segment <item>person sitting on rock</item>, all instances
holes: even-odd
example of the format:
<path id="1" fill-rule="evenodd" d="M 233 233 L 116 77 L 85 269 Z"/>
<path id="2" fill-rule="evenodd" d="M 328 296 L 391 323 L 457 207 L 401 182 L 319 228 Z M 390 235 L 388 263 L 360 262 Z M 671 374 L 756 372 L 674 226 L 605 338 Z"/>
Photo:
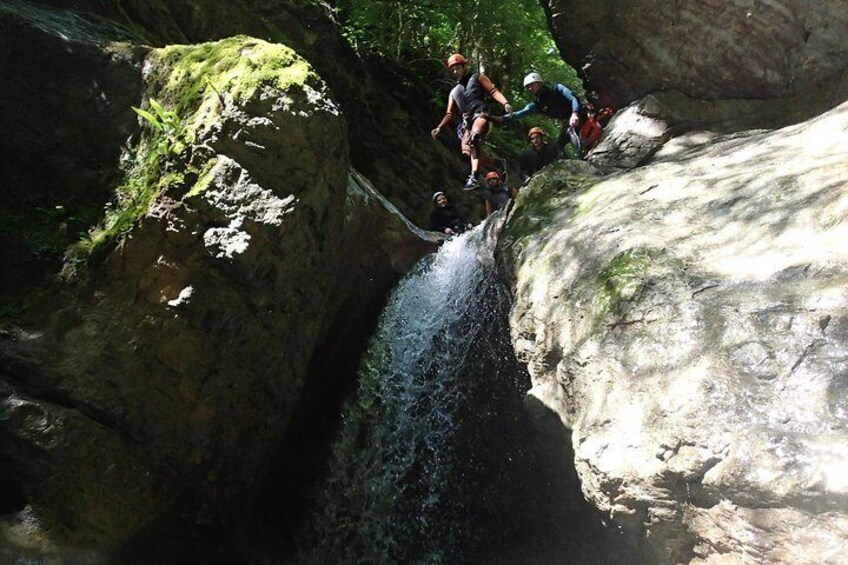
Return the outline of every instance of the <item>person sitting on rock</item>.
<path id="1" fill-rule="evenodd" d="M 545 85 L 540 73 L 530 72 L 524 79 L 524 87 L 535 96 L 535 100 L 529 103 L 522 109 L 513 113 L 508 113 L 503 117 L 508 121 L 520 119 L 534 113 L 540 113 L 551 118 L 561 121 L 562 128 L 556 144 L 559 150 L 563 152 L 567 144 L 571 143 L 576 159 L 581 158 L 582 154 L 580 139 L 576 131 L 580 118 L 580 103 L 576 96 L 568 88 L 561 84 Z"/>
<path id="2" fill-rule="evenodd" d="M 460 139 L 462 154 L 470 159 L 471 170 L 464 187 L 467 190 L 477 189 L 480 171 L 480 147 L 491 126 L 489 119 L 489 109 L 486 99 L 487 95 L 502 105 L 506 113 L 512 113 L 512 108 L 504 96 L 495 87 L 490 79 L 483 73 L 469 71 L 464 57 L 457 52 L 448 59 L 447 66 L 457 81 L 449 96 L 445 115 L 431 134 L 434 139 L 438 136 L 442 129 L 460 114 L 462 118 L 457 127 L 457 134 Z"/>
<path id="3" fill-rule="evenodd" d="M 495 170 L 485 174 L 486 194 L 485 208 L 487 217 L 497 210 L 502 208 L 513 198 L 517 195 L 517 190 L 512 189 L 503 183 L 499 174 Z"/>
<path id="4" fill-rule="evenodd" d="M 449 202 L 445 192 L 435 192 L 432 198 L 434 204 L 434 208 L 430 215 L 430 230 L 437 231 L 449 235 L 454 235 L 461 234 L 474 226 Z"/>
<path id="5" fill-rule="evenodd" d="M 591 103 L 584 106 L 586 113 L 586 117 L 580 127 L 579 134 L 583 150 L 587 152 L 593 148 L 597 143 L 603 131 L 603 127 L 601 125 L 594 107 Z"/>
<path id="6" fill-rule="evenodd" d="M 545 135 L 542 129 L 538 127 L 534 127 L 529 130 L 528 135 L 531 147 L 522 152 L 519 158 L 519 178 L 524 185 L 536 172 L 556 159 L 558 154 L 557 148 L 545 140 Z"/>

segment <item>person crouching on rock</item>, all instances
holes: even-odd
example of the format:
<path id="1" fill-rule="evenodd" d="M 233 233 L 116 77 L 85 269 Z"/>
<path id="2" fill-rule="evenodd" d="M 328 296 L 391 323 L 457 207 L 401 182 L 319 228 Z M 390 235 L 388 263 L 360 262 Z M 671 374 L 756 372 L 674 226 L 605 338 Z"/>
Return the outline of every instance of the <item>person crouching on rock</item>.
<path id="1" fill-rule="evenodd" d="M 457 134 L 460 139 L 462 154 L 469 157 L 471 164 L 471 170 L 464 186 L 465 190 L 477 189 L 480 172 L 480 147 L 491 126 L 489 119 L 489 109 L 486 99 L 487 95 L 502 105 L 506 113 L 512 113 L 512 107 L 484 73 L 468 71 L 466 59 L 458 52 L 448 59 L 447 66 L 457 81 L 449 96 L 445 115 L 437 126 L 430 132 L 434 140 L 444 127 L 453 121 L 456 116 L 461 115 L 462 119 L 457 128 Z"/>
<path id="2" fill-rule="evenodd" d="M 434 208 L 430 215 L 430 230 L 437 231 L 449 235 L 454 235 L 461 234 L 474 226 L 449 202 L 445 192 L 440 191 L 433 194 L 433 198 Z"/>
<path id="3" fill-rule="evenodd" d="M 558 153 L 557 148 L 546 141 L 544 131 L 540 128 L 534 127 L 529 130 L 528 135 L 531 147 L 522 152 L 519 158 L 519 178 L 524 185 L 538 171 L 545 166 L 556 160 Z"/>
<path id="4" fill-rule="evenodd" d="M 509 188 L 501 179 L 497 172 L 491 171 L 485 175 L 486 191 L 486 195 L 485 208 L 487 217 L 497 210 L 502 208 L 513 198 L 517 195 L 517 190 Z"/>

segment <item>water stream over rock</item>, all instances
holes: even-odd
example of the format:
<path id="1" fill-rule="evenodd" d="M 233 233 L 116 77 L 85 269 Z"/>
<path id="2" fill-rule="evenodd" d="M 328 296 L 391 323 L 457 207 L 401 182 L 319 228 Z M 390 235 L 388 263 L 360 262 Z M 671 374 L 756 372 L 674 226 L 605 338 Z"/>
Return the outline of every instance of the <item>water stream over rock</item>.
<path id="1" fill-rule="evenodd" d="M 457 562 L 518 563 L 602 562 L 614 553 L 615 543 L 602 542 L 607 549 L 598 550 L 598 539 L 610 534 L 583 499 L 572 467 L 569 438 L 541 438 L 522 407 L 522 397 L 530 382 L 524 369 L 515 359 L 509 343 L 506 316 L 509 300 L 494 271 L 492 257 L 493 240 L 480 228 L 446 242 L 438 253 L 424 259 L 393 291 L 361 366 L 357 389 L 344 406 L 342 422 L 332 450 L 332 459 L 301 540 L 301 561 L 311 563 L 453 563 Z"/>

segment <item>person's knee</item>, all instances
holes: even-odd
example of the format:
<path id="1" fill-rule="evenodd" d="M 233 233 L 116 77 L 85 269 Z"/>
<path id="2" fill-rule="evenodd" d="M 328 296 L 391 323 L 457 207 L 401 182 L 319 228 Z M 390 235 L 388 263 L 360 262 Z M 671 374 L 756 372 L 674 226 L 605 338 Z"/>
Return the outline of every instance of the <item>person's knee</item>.
<path id="1" fill-rule="evenodd" d="M 472 133 L 480 136 L 484 135 L 488 131 L 488 127 L 489 123 L 486 119 L 481 117 L 475 120 L 472 126 Z"/>

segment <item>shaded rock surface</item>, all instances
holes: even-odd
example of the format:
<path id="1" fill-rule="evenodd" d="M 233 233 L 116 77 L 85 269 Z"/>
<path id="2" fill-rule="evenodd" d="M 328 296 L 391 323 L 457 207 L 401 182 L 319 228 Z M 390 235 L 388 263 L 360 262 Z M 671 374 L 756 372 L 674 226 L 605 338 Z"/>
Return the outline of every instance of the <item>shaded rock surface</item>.
<path id="1" fill-rule="evenodd" d="M 4 188 L 0 197 L 0 261 L 4 266 L 0 275 L 0 304 L 39 282 L 46 272 L 58 272 L 63 250 L 102 215 L 103 204 L 111 197 L 111 186 L 119 180 L 118 164 L 122 146 L 138 122 L 129 106 L 138 104 L 142 86 L 140 67 L 145 50 L 125 45 L 101 45 L 106 37 L 126 39 L 129 33 L 115 26 L 97 25 L 66 14 L 40 9 L 21 2 L 4 2 L 0 7 L 0 70 L 6 78 L 0 101 L 4 109 L 0 117 L 0 128 L 5 133 L 0 140 L 0 176 Z"/>
<path id="2" fill-rule="evenodd" d="M 811 115 L 834 106 L 845 99 L 848 62 L 848 3 L 844 0 L 821 2 L 790 0 L 763 2 L 736 0 L 728 2 L 687 0 L 671 2 L 658 0 L 580 2 L 575 0 L 546 0 L 542 3 L 546 10 L 551 28 L 563 58 L 585 74 L 588 90 L 596 90 L 604 102 L 620 106 L 657 91 L 676 90 L 694 98 L 711 100 L 728 99 L 778 99 L 803 94 Z"/>
<path id="3" fill-rule="evenodd" d="M 577 466 L 586 496 L 641 542 L 645 561 L 661 563 L 838 563 L 844 559 L 848 529 L 846 370 L 848 366 L 848 259 L 844 242 L 848 240 L 848 170 L 844 140 L 848 121 L 848 103 L 817 118 L 778 130 L 756 130 L 730 134 L 692 132 L 670 140 L 645 167 L 604 177 L 588 163 L 562 163 L 542 173 L 520 196 L 501 243 L 501 262 L 513 277 L 516 300 L 511 321 L 515 349 L 528 363 L 534 386 L 530 393 L 540 415 L 545 405 L 560 421 L 545 419 L 546 426 L 571 428 Z"/>
<path id="4" fill-rule="evenodd" d="M 317 345 L 344 341 L 376 315 L 373 308 L 397 277 L 437 241 L 410 224 L 357 173 L 350 173 L 346 121 L 324 82 L 289 48 L 243 37 L 217 43 L 150 51 L 145 64 L 146 95 L 180 107 L 188 128 L 188 146 L 179 154 L 186 173 L 164 186 L 140 223 L 86 279 L 55 299 L 56 313 L 4 330 L 0 347 L 0 449 L 4 454 L 0 478 L 16 502 L 6 509 L 13 517 L 0 528 L 0 546 L 35 549 L 48 556 L 66 536 L 75 544 L 107 548 L 158 525 L 219 524 L 243 514 L 247 494 L 261 478 L 296 408 L 307 379 L 322 378 L 307 371 Z M 198 53 L 209 68 L 195 66 Z M 232 71 L 249 59 L 249 70 Z"/>

